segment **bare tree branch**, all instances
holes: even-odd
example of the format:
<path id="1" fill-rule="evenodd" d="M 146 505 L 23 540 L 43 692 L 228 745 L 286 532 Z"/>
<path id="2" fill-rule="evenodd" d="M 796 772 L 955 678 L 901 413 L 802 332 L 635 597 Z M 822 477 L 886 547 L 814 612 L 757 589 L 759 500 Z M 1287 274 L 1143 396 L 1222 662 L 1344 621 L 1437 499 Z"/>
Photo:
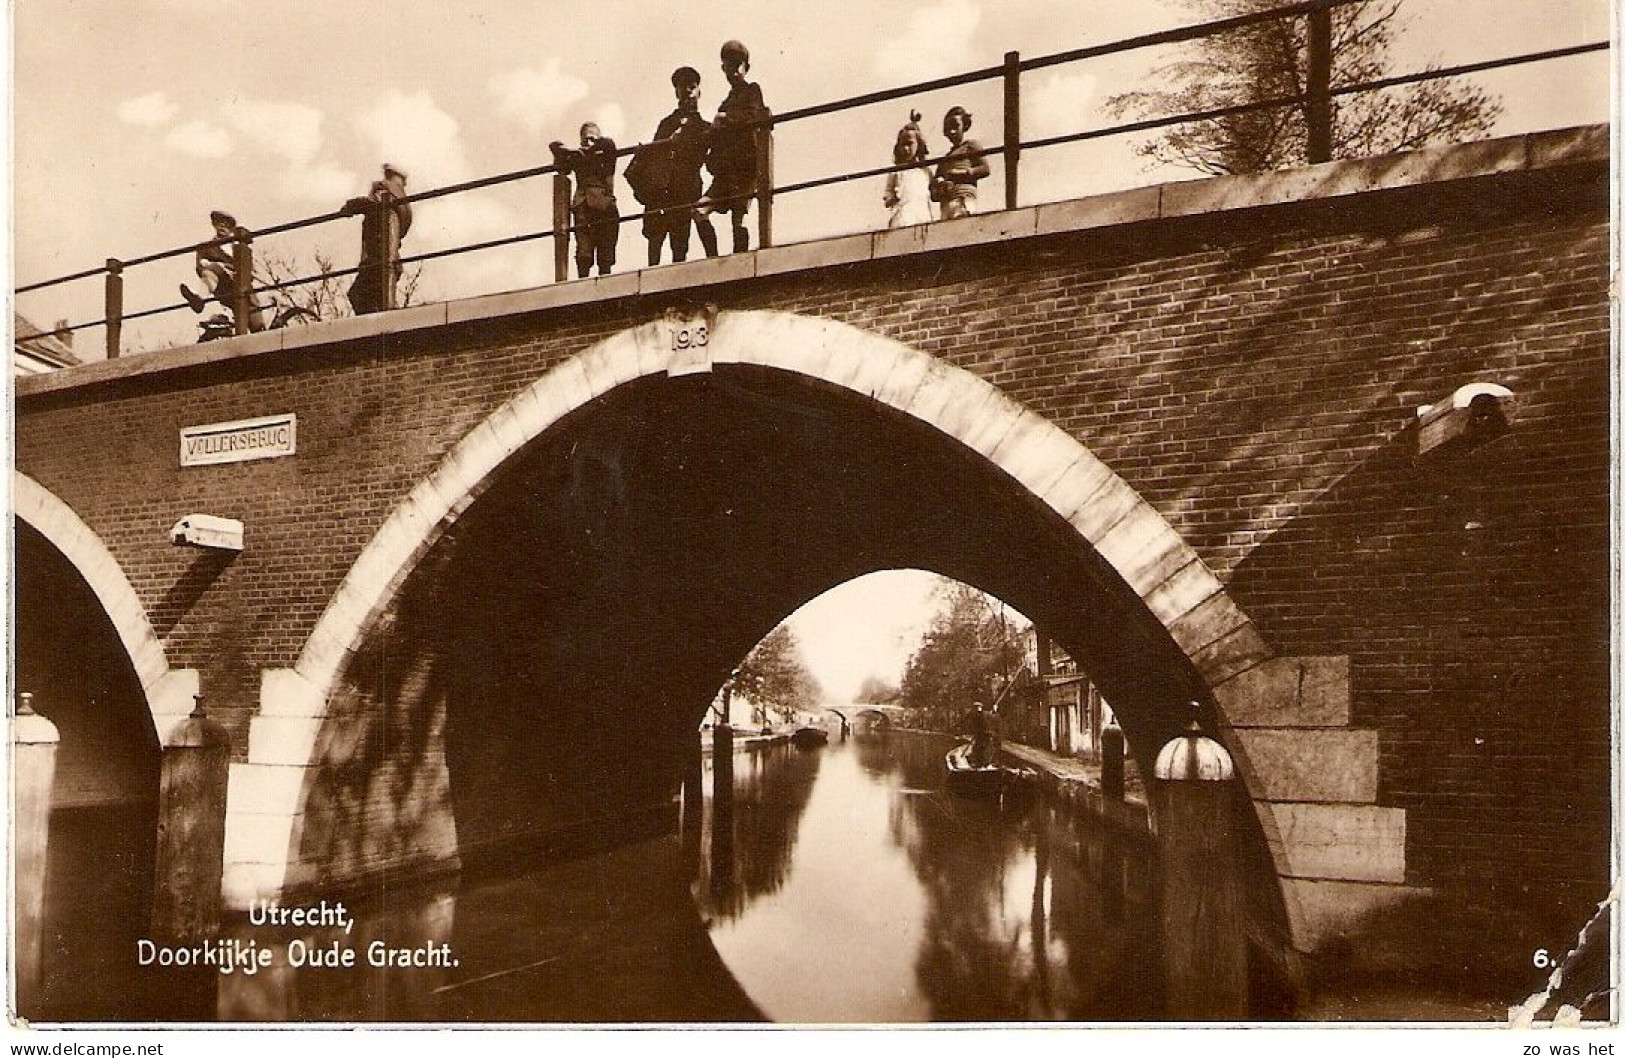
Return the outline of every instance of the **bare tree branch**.
<path id="1" fill-rule="evenodd" d="M 1125 92 L 1107 100 L 1108 111 L 1119 118 L 1163 117 L 1302 95 L 1306 89 L 1307 35 L 1305 20 L 1298 18 L 1246 27 L 1193 43 L 1185 54 L 1154 69 L 1152 76 L 1171 88 Z M 1333 108 L 1332 157 L 1345 158 L 1378 155 L 1434 143 L 1468 140 L 1486 135 L 1502 112 L 1500 101 L 1476 85 L 1437 81 L 1335 99 Z M 1215 175 L 1264 171 L 1307 164 L 1306 104 L 1176 125 L 1134 148 L 1141 156 Z M 1365 0 L 1333 11 L 1333 85 L 1349 85 L 1377 79 L 1390 73 L 1390 49 L 1395 35 L 1403 30 L 1402 0 Z M 1205 16 L 1221 17 L 1267 10 L 1278 0 L 1182 0 L 1189 7 Z"/>

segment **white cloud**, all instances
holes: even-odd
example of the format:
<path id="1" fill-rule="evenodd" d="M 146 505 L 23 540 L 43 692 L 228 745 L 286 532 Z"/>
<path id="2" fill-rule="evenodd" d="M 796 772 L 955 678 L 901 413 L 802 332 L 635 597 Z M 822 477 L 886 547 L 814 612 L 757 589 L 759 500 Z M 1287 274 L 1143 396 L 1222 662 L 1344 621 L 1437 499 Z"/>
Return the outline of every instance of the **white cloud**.
<path id="1" fill-rule="evenodd" d="M 905 83 L 962 71 L 971 65 L 970 41 L 981 19 L 981 10 L 973 0 L 943 0 L 937 4 L 916 10 L 902 33 L 882 44 L 876 51 L 873 62 L 875 73 L 889 79 L 887 83 Z"/>
<path id="2" fill-rule="evenodd" d="M 233 145 L 230 135 L 218 126 L 199 120 L 192 120 L 176 126 L 165 139 L 166 145 L 183 153 L 202 158 L 221 158 L 231 153 Z"/>
<path id="3" fill-rule="evenodd" d="M 1093 105 L 1097 92 L 1097 78 L 1088 73 L 1078 71 L 1052 74 L 1024 93 L 1023 140 L 1080 132 L 1088 127 L 1094 116 Z"/>
<path id="4" fill-rule="evenodd" d="M 624 145 L 626 125 L 626 113 L 619 103 L 609 103 L 597 109 L 589 119 L 594 121 L 599 127 L 602 134 L 620 145 Z"/>
<path id="5" fill-rule="evenodd" d="M 299 103 L 244 99 L 236 99 L 222 106 L 222 112 L 228 124 L 247 139 L 274 154 L 294 163 L 308 163 L 314 159 L 321 147 L 323 114 L 314 108 Z"/>
<path id="6" fill-rule="evenodd" d="M 899 684 L 909 657 L 918 646 L 924 630 L 942 605 L 936 589 L 942 580 L 935 574 L 913 569 L 880 571 L 846 582 L 803 605 L 787 620 L 801 647 L 804 660 L 823 686 L 829 701 L 849 701 L 865 679 L 874 675 Z"/>
<path id="7" fill-rule="evenodd" d="M 278 192 L 287 199 L 317 201 L 340 198 L 359 191 L 359 179 L 354 173 L 331 162 L 317 160 L 322 148 L 324 115 L 320 110 L 300 103 L 270 100 L 236 99 L 222 105 L 222 114 L 228 125 L 249 142 L 287 163 L 278 180 Z"/>
<path id="8" fill-rule="evenodd" d="M 540 70 L 533 68 L 521 68 L 493 75 L 487 81 L 487 89 L 496 98 L 498 111 L 535 137 L 550 132 L 549 139 L 574 140 L 552 132 L 570 106 L 585 98 L 590 90 L 586 82 L 562 71 L 560 58 L 551 56 Z"/>
<path id="9" fill-rule="evenodd" d="M 356 119 L 356 127 L 377 150 L 379 159 L 387 159 L 405 168 L 416 187 L 434 187 L 467 179 L 471 176 L 471 169 L 457 120 L 438 106 L 426 91 L 411 93 L 391 91 L 380 96 L 377 102 Z"/>
<path id="10" fill-rule="evenodd" d="M 411 190 L 427 190 L 471 179 L 474 175 L 457 120 L 440 108 L 427 92 L 407 93 L 391 90 L 357 118 L 357 128 L 376 149 L 378 159 L 386 159 L 404 168 L 410 174 Z M 471 192 L 435 199 L 415 209 L 409 253 L 444 248 L 519 232 L 520 221 L 488 192 Z"/>
<path id="11" fill-rule="evenodd" d="M 179 110 L 163 91 L 155 91 L 148 94 L 123 100 L 117 107 L 117 115 L 120 120 L 128 124 L 145 127 L 158 127 L 169 123 Z"/>
<path id="12" fill-rule="evenodd" d="M 286 198 L 300 200 L 327 201 L 336 206 L 338 201 L 363 193 L 367 183 L 354 172 L 329 162 L 319 162 L 312 164 L 291 165 L 279 178 L 279 191 Z"/>

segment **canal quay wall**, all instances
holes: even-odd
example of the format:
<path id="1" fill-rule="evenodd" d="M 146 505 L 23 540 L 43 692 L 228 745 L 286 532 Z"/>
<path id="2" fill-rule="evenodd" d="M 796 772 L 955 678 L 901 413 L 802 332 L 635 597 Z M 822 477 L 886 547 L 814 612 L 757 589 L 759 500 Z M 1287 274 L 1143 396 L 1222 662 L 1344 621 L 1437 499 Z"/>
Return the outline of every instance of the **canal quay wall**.
<path id="1" fill-rule="evenodd" d="M 1523 136 L 1256 176 L 1200 180 L 407 309 L 85 365 L 15 382 L 17 565 L 46 571 L 18 587 L 18 684 L 61 729 L 63 778 L 86 801 L 155 802 L 156 758 L 199 695 L 231 739 L 225 883 L 231 902 L 454 860 L 459 846 L 542 820 L 565 825 L 670 789 L 715 688 L 772 625 L 819 592 L 877 568 L 928 567 L 988 589 L 1029 615 L 1098 680 L 1140 760 L 1196 719 L 1231 751 L 1255 813 L 1248 839 L 1276 880 L 1296 945 L 1334 951 L 1385 917 L 1400 935 L 1457 931 L 1460 951 L 1561 949 L 1611 882 L 1609 130 L 1599 127 Z M 296 415 L 295 450 L 241 463 L 182 465 L 189 431 Z M 192 513 L 242 521 L 241 552 L 174 545 L 169 529 Z M 55 655 L 33 631 L 68 597 L 99 619 Z"/>
<path id="2" fill-rule="evenodd" d="M 1040 787 L 1073 812 L 1096 819 L 1129 835 L 1149 840 L 1155 836 L 1150 809 L 1143 788 L 1131 779 L 1126 783 L 1123 798 L 1118 800 L 1106 796 L 1101 789 L 1099 765 L 1019 743 L 1003 741 L 999 752 L 1006 762 L 1037 770 Z"/>

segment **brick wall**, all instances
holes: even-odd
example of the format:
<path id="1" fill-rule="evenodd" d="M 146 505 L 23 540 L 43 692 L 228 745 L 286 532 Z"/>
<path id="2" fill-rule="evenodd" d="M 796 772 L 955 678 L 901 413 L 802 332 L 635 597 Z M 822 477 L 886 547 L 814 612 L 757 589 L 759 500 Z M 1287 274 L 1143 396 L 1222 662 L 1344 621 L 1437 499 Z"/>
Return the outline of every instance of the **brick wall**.
<path id="1" fill-rule="evenodd" d="M 1598 898 L 1608 871 L 1608 217 L 1605 167 L 1589 165 L 1030 238 L 724 284 L 695 294 L 729 309 L 769 308 L 840 320 L 905 342 L 980 375 L 1075 436 L 1142 493 L 1218 574 L 1279 654 L 1352 656 L 1356 723 L 1382 730 L 1381 803 L 1410 809 L 1406 881 L 1460 890 L 1575 886 Z M 243 747 L 262 668 L 290 666 L 331 593 L 384 517 L 471 426 L 560 360 L 683 299 L 644 296 L 134 377 L 20 400 L 16 463 L 97 529 L 141 596 L 175 666 L 194 666 Z M 1474 455 L 1416 462 L 1413 409 L 1475 379 L 1499 382 L 1518 394 L 1514 431 Z M 298 457 L 184 471 L 175 466 L 179 427 L 288 411 L 299 414 Z M 191 510 L 244 519 L 249 548 L 232 560 L 168 546 L 162 530 Z"/>

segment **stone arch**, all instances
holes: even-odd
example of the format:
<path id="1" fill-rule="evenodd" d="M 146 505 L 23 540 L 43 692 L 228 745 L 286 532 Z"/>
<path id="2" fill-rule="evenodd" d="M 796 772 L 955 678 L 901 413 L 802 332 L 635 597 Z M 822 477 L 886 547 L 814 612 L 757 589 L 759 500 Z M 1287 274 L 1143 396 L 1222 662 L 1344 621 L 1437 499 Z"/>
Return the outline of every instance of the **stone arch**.
<path id="1" fill-rule="evenodd" d="M 1065 520 L 1124 577 L 1211 686 L 1268 658 L 1270 649 L 1210 570 L 1149 503 L 1077 440 L 973 374 L 894 341 L 839 322 L 772 311 L 720 312 L 708 348 L 710 364 L 751 364 L 792 372 L 860 394 L 931 426 L 986 458 Z M 624 383 L 671 367 L 664 323 L 654 322 L 612 336 L 558 366 L 500 407 L 464 438 L 389 516 L 351 568 L 311 633 L 292 671 L 315 693 L 325 694 L 375 620 L 425 553 L 484 490 L 494 470 L 515 452 L 567 414 Z"/>
<path id="2" fill-rule="evenodd" d="M 200 682 L 196 669 L 171 669 L 164 647 L 148 617 L 146 609 L 115 557 L 91 528 L 66 503 L 23 472 L 13 470 L 13 510 L 16 517 L 37 531 L 69 561 L 85 580 L 112 623 L 140 682 L 160 745 L 166 745 L 173 729 L 191 713 Z"/>
<path id="3" fill-rule="evenodd" d="M 1082 443 L 977 376 L 906 345 L 837 321 L 763 310 L 719 312 L 704 349 L 674 354 L 668 322 L 658 320 L 618 333 L 554 367 L 471 430 L 387 518 L 351 568 L 312 631 L 293 668 L 263 673 L 260 714 L 252 722 L 248 764 L 234 765 L 232 817 L 254 816 L 254 847 L 228 840 L 226 896 L 234 905 L 302 883 L 293 867 L 306 784 L 330 694 L 367 636 L 422 558 L 480 495 L 506 460 L 570 413 L 634 379 L 734 363 L 781 370 L 857 394 L 930 427 L 986 459 L 1062 520 L 1122 578 L 1185 656 L 1210 693 L 1270 847 L 1296 942 L 1309 949 L 1336 905 L 1382 903 L 1403 880 L 1403 810 L 1375 808 L 1375 733 L 1331 730 L 1347 726 L 1347 664 L 1343 659 L 1272 659 L 1268 645 L 1209 568 L 1156 510 Z M 1315 757 L 1344 752 L 1355 735 L 1355 760 L 1330 782 L 1275 735 L 1299 726 L 1319 727 Z M 1383 893 L 1321 892 L 1322 908 L 1300 904 L 1288 880 L 1380 883 Z M 1378 869 L 1341 867 L 1324 848 L 1346 842 L 1381 845 Z M 1389 815 L 1347 814 L 1338 801 Z"/>

